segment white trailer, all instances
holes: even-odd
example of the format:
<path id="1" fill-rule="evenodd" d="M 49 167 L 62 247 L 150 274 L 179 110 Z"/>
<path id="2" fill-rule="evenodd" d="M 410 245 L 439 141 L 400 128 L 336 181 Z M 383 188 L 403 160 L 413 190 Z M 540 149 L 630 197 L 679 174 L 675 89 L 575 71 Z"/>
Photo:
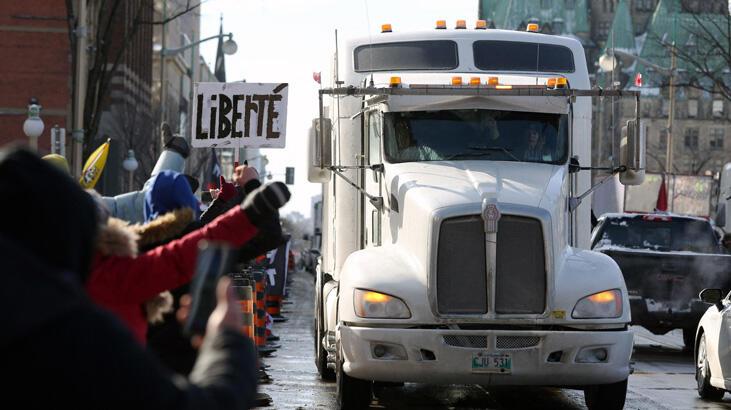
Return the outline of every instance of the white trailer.
<path id="1" fill-rule="evenodd" d="M 527 32 L 471 29 L 441 29 L 403 34 L 388 31 L 371 38 L 352 40 L 340 51 L 340 76 L 333 79 L 334 87 L 320 91 L 320 114 L 312 131 L 310 181 L 323 183 L 322 262 L 317 271 L 316 320 L 316 363 L 323 379 L 336 379 L 340 408 L 355 408 L 368 404 L 374 382 L 414 382 L 455 384 L 563 386 L 584 389 L 589 408 L 621 408 L 624 402 L 633 341 L 627 292 L 621 272 L 611 258 L 588 250 L 590 230 L 590 145 L 592 96 L 640 98 L 633 92 L 591 90 L 582 46 L 574 39 Z M 644 140 L 637 130 L 638 118 L 625 127 L 623 143 L 614 142 L 617 161 L 611 169 L 625 185 L 641 183 L 644 171 Z"/>

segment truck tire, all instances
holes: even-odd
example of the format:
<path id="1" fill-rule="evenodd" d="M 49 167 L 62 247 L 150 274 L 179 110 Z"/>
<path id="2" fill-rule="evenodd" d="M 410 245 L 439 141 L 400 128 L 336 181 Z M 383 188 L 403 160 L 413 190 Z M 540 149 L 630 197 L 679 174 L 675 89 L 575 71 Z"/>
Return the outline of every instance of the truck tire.
<path id="1" fill-rule="evenodd" d="M 721 400 L 724 395 L 725 391 L 721 389 L 712 386 L 710 382 L 711 374 L 707 359 L 707 353 L 705 335 L 701 333 L 696 356 L 696 372 L 695 376 L 697 384 L 698 395 L 703 399 L 716 401 Z"/>
<path id="2" fill-rule="evenodd" d="M 335 381 L 336 379 L 335 371 L 327 367 L 327 358 L 328 354 L 322 342 L 325 335 L 323 323 L 324 315 L 322 289 L 323 285 L 317 281 L 316 284 L 317 288 L 316 292 L 315 309 L 314 332 L 315 362 L 317 370 L 322 381 Z"/>
<path id="3" fill-rule="evenodd" d="M 591 386 L 585 388 L 584 392 L 585 402 L 589 410 L 623 410 L 626 397 L 627 387 L 627 380 L 625 380 L 611 384 Z"/>
<path id="4" fill-rule="evenodd" d="M 349 376 L 344 372 L 342 367 L 343 361 L 340 347 L 338 353 L 336 377 L 337 393 L 337 401 L 338 409 L 342 410 L 365 409 L 369 407 L 372 397 L 372 390 L 373 382 L 354 378 Z"/>

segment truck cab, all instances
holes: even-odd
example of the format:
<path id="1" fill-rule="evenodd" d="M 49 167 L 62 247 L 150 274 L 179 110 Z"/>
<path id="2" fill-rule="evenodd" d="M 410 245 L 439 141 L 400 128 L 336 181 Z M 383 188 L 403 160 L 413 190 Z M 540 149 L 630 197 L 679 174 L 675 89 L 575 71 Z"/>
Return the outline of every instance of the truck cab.
<path id="1" fill-rule="evenodd" d="M 413 382 L 455 384 L 563 386 L 584 389 L 589 408 L 622 408 L 633 342 L 627 291 L 621 272 L 612 258 L 590 250 L 590 175 L 580 169 L 590 167 L 591 93 L 583 47 L 574 39 L 535 33 L 481 29 L 477 27 L 400 34 L 389 30 L 371 38 L 350 40 L 338 56 L 333 88 L 320 91 L 320 117 L 312 124 L 310 181 L 323 183 L 322 258 L 317 270 L 315 339 L 318 369 L 322 378 L 337 380 L 339 406 L 349 408 L 369 404 L 373 382 Z M 615 171 L 626 184 L 641 182 L 643 139 L 633 135 L 630 124 Z"/>

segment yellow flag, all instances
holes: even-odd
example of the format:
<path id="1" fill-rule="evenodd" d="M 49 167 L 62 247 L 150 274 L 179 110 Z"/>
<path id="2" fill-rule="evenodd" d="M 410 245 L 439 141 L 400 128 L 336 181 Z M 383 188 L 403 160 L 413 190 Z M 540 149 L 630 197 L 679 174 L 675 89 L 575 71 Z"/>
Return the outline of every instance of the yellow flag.
<path id="1" fill-rule="evenodd" d="M 94 151 L 87 160 L 81 174 L 80 184 L 83 188 L 88 189 L 93 188 L 96 184 L 105 166 L 110 146 L 110 141 L 109 139 Z"/>

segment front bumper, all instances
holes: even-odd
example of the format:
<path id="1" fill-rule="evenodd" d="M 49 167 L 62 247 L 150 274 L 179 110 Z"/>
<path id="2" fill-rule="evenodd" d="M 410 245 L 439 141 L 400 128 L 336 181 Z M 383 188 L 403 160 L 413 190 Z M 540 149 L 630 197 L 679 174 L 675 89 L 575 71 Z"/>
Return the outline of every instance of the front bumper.
<path id="1" fill-rule="evenodd" d="M 612 383 L 627 379 L 630 371 L 629 362 L 633 344 L 633 336 L 630 330 L 606 331 L 522 331 L 500 330 L 461 330 L 373 328 L 339 325 L 340 343 L 344 357 L 343 370 L 352 377 L 367 380 L 397 382 L 416 382 L 438 384 L 529 385 L 569 387 Z M 512 357 L 512 374 L 473 373 L 471 367 L 473 353 L 479 351 L 493 353 L 510 353 Z M 577 355 L 586 347 L 605 347 L 608 353 L 606 360 L 600 363 L 576 363 Z M 372 348 L 380 343 L 392 346 L 402 346 L 407 358 L 400 360 L 377 359 Z M 486 337 L 486 348 L 460 347 L 447 344 L 445 336 L 467 336 Z M 539 340 L 534 346 L 499 350 L 496 345 L 497 336 L 521 337 L 525 340 Z M 558 351 L 562 352 L 560 360 L 551 362 L 548 355 Z M 554 353 L 551 360 L 557 359 Z"/>

